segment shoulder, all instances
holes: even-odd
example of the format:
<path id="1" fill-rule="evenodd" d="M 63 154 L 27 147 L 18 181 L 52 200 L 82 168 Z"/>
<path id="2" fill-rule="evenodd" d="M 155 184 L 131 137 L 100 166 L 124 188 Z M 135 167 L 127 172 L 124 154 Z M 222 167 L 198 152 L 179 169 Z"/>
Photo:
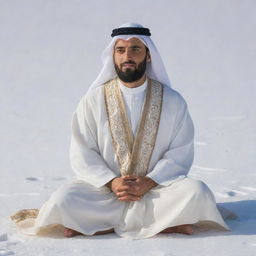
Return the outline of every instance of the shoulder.
<path id="1" fill-rule="evenodd" d="M 181 94 L 177 91 L 165 85 L 164 86 L 164 94 L 166 95 L 167 99 L 171 100 L 175 100 L 178 103 L 183 105 L 187 105 L 186 101 L 185 100 Z"/>
<path id="2" fill-rule="evenodd" d="M 86 106 L 90 105 L 94 106 L 101 102 L 103 100 L 104 96 L 104 85 L 101 85 L 94 88 L 86 93 L 81 99 L 79 103 L 79 105 L 86 105 Z"/>
<path id="3" fill-rule="evenodd" d="M 161 83 L 155 80 L 151 80 L 155 83 L 161 84 L 163 87 L 163 100 L 168 103 L 173 104 L 184 105 L 186 108 L 187 104 L 185 100 L 181 94 L 177 91 L 173 89 L 168 86 Z"/>

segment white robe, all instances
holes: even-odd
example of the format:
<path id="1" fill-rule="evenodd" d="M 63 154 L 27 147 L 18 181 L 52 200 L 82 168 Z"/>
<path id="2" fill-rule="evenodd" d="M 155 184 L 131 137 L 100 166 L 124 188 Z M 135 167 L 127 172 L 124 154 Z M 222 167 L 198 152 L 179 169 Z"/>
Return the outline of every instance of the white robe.
<path id="1" fill-rule="evenodd" d="M 114 193 L 104 185 L 114 178 L 120 176 L 118 163 L 115 155 L 104 102 L 104 94 L 103 85 L 91 91 L 80 102 L 72 120 L 72 135 L 70 152 L 71 164 L 77 176 L 78 181 L 63 186 L 53 194 L 49 200 L 42 207 L 37 218 L 30 228 L 26 227 L 23 232 L 30 234 L 37 234 L 41 228 L 54 224 L 61 224 L 66 227 L 76 230 L 87 235 L 91 235 L 98 231 L 114 228 L 115 232 L 121 236 L 136 239 L 150 237 L 169 227 L 185 224 L 210 223 L 221 229 L 228 229 L 216 207 L 214 196 L 207 186 L 202 182 L 186 177 L 193 160 L 193 150 L 194 128 L 184 99 L 176 91 L 164 86 L 164 93 L 161 117 L 156 142 L 150 162 L 147 176 L 160 184 L 151 190 L 139 201 L 127 203 L 118 201 Z M 130 89 L 120 85 L 133 132 L 136 132 L 145 94 L 146 83 L 138 88 Z"/>
<path id="2" fill-rule="evenodd" d="M 81 101 L 73 117 L 72 128 L 72 134 L 70 154 L 72 167 L 78 178 L 85 181 L 94 186 L 99 188 L 115 177 L 120 175 L 118 163 L 115 155 L 104 102 L 103 85 L 88 94 Z M 194 147 L 193 143 L 194 137 L 194 127 L 187 108 L 187 105 L 182 97 L 176 92 L 168 87 L 164 87 L 164 93 L 162 110 L 158 133 L 150 163 L 147 176 L 154 180 L 159 184 L 165 186 L 169 185 L 179 178 L 184 178 L 187 174 L 192 164 Z M 131 113 L 130 120 L 138 121 L 133 115 L 140 115 L 142 104 L 140 102 L 140 108 L 136 106 L 136 101 L 131 101 L 131 105 L 134 105 L 133 111 L 138 113 Z M 137 94 L 133 92 L 133 97 L 138 97 L 140 101 L 145 97 L 140 97 L 141 91 L 139 90 Z M 125 93 L 121 86 L 122 93 Z M 130 102 L 126 101 L 126 106 Z M 126 100 L 129 96 L 124 97 Z M 138 90 L 137 88 L 131 90 Z"/>

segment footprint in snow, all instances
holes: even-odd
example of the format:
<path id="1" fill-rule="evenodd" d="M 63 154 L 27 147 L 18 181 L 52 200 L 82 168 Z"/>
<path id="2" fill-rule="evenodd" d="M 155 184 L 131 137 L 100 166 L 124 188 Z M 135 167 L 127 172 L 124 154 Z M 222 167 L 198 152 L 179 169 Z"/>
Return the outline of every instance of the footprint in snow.
<path id="1" fill-rule="evenodd" d="M 4 233 L 0 234 L 0 242 L 7 241 L 8 239 L 7 233 Z"/>
<path id="2" fill-rule="evenodd" d="M 231 191 L 226 192 L 226 194 L 232 197 L 239 195 L 244 195 L 242 196 L 248 195 L 248 193 L 238 190 L 234 190 L 234 189 Z"/>
<path id="3" fill-rule="evenodd" d="M 39 177 L 26 177 L 26 179 L 25 177 L 26 181 L 30 182 L 34 182 L 41 181 L 45 178 Z M 64 177 L 55 177 L 53 178 L 50 179 L 54 181 L 59 181 L 66 180 L 66 178 Z"/>
<path id="4" fill-rule="evenodd" d="M 14 252 L 4 248 L 2 249 L 0 249 L 0 256 L 5 256 L 14 255 L 15 253 Z"/>
<path id="5" fill-rule="evenodd" d="M 39 177 L 28 177 L 27 176 L 26 181 L 32 181 L 32 182 L 36 181 L 40 181 L 43 179 Z"/>
<path id="6" fill-rule="evenodd" d="M 227 195 L 228 195 L 232 197 L 236 196 L 236 193 L 232 191 L 228 191 L 227 193 L 226 191 Z"/>

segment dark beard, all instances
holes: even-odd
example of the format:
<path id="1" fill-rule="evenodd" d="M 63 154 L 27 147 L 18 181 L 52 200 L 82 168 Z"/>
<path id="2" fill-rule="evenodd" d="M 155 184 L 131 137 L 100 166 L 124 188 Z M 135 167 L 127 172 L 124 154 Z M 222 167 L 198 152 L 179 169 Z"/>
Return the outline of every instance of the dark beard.
<path id="1" fill-rule="evenodd" d="M 138 64 L 138 67 L 133 70 L 129 69 L 127 69 L 123 72 L 115 63 L 115 68 L 117 75 L 121 81 L 129 83 L 134 82 L 138 80 L 143 77 L 144 73 L 145 74 L 147 62 L 147 54 L 144 59 L 141 63 Z M 135 64 L 135 63 L 131 61 L 128 61 L 124 63 L 128 63 Z M 122 68 L 122 63 L 121 66 Z"/>

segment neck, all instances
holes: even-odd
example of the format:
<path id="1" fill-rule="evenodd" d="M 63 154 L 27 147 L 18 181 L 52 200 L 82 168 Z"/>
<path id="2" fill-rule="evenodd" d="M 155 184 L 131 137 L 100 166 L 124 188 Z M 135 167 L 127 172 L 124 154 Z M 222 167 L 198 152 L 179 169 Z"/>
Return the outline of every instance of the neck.
<path id="1" fill-rule="evenodd" d="M 136 81 L 128 83 L 129 82 L 123 82 L 121 79 L 122 84 L 126 86 L 127 87 L 131 88 L 135 88 L 140 86 L 144 83 L 146 79 L 146 75 L 143 76 L 143 77 Z"/>

